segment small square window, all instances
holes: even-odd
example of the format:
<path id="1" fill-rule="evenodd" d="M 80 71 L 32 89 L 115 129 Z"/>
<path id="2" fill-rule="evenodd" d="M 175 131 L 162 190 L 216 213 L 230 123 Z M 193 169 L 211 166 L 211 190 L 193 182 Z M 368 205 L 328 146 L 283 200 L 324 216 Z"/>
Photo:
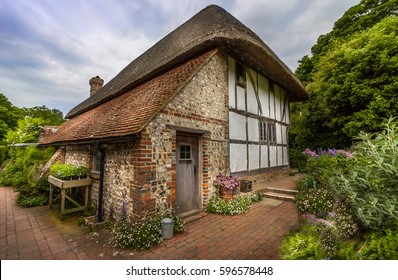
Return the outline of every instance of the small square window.
<path id="1" fill-rule="evenodd" d="M 191 146 L 189 145 L 181 145 L 180 148 L 180 159 L 183 160 L 187 160 L 191 159 Z"/>

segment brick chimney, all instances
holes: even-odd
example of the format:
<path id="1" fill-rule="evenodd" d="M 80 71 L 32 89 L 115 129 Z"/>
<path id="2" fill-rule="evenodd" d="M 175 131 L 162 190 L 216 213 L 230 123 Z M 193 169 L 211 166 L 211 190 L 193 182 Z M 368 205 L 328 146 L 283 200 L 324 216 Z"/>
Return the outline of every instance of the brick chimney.
<path id="1" fill-rule="evenodd" d="M 105 81 L 98 76 L 95 77 L 94 77 L 89 80 L 90 90 L 90 96 L 94 95 L 103 85 Z"/>

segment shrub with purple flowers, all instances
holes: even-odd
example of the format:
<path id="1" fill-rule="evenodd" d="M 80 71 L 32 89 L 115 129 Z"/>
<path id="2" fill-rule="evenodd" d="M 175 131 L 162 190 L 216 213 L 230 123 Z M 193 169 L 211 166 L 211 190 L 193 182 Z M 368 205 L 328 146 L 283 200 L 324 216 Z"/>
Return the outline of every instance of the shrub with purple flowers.
<path id="1" fill-rule="evenodd" d="M 306 222 L 298 232 L 284 240 L 283 247 L 287 259 L 306 259 L 323 258 L 346 259 L 397 259 L 398 229 L 398 191 L 397 187 L 398 177 L 398 122 L 391 118 L 386 124 L 384 131 L 372 134 L 360 133 L 353 153 L 342 150 L 331 149 L 314 151 L 307 149 L 302 153 L 307 159 L 307 170 L 311 175 L 298 183 L 299 194 L 296 198 L 296 205 L 299 213 L 305 213 Z"/>
<path id="2" fill-rule="evenodd" d="M 361 141 L 356 144 L 356 154 L 352 164 L 348 172 L 344 173 L 339 172 L 330 178 L 330 182 L 336 195 L 345 198 L 363 227 L 369 230 L 394 227 L 398 222 L 398 163 L 397 159 L 398 149 L 398 122 L 391 118 L 385 125 L 385 130 L 379 133 L 371 134 L 361 133 L 359 137 Z"/>
<path id="3" fill-rule="evenodd" d="M 317 149 L 317 151 L 313 151 L 308 148 L 303 151 L 303 154 L 314 158 L 320 158 L 321 156 L 328 155 L 335 157 L 342 156 L 342 157 L 351 158 L 349 159 L 353 158 L 353 153 L 350 152 L 342 149 L 332 149 L 324 150 L 320 148 Z"/>
<path id="4" fill-rule="evenodd" d="M 325 219 L 319 218 L 312 214 L 306 214 L 302 216 L 309 222 L 309 224 L 317 229 L 319 236 L 319 244 L 325 258 L 329 259 L 333 257 L 336 252 L 338 248 L 339 240 L 339 236 L 335 221 L 336 214 L 334 212 L 330 212 L 326 215 Z"/>
<path id="5" fill-rule="evenodd" d="M 329 178 L 335 174 L 335 172 L 346 173 L 351 163 L 354 156 L 351 152 L 339 149 L 331 149 L 325 150 L 318 148 L 316 152 L 309 149 L 303 150 L 303 155 L 307 156 L 306 172 L 315 176 L 319 182 L 323 185 L 328 185 Z"/>

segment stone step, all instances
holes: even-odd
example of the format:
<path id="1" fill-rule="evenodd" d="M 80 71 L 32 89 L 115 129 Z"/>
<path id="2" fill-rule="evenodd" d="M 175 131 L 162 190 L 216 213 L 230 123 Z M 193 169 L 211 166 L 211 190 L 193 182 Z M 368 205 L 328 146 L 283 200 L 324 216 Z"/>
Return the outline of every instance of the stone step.
<path id="1" fill-rule="evenodd" d="M 298 190 L 291 189 L 287 189 L 271 187 L 268 187 L 263 190 L 266 192 L 268 192 L 279 193 L 293 195 L 293 196 L 298 194 L 299 193 Z"/>
<path id="2" fill-rule="evenodd" d="M 271 192 L 267 191 L 269 192 L 264 192 L 264 196 L 268 198 L 270 198 L 285 201 L 292 201 L 292 203 L 295 199 L 295 196 L 293 195 L 281 193 Z"/>
<path id="3" fill-rule="evenodd" d="M 195 222 L 201 219 L 206 216 L 207 216 L 207 213 L 197 209 L 177 215 L 178 216 L 183 220 L 184 220 L 185 224 L 187 224 Z"/>

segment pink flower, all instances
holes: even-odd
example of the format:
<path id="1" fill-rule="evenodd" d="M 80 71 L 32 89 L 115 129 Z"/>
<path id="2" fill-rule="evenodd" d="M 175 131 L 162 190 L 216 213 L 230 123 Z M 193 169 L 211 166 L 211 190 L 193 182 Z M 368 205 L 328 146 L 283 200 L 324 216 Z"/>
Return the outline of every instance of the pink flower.
<path id="1" fill-rule="evenodd" d="M 218 175 L 217 175 L 216 179 L 213 183 L 214 186 L 217 187 L 223 188 L 232 189 L 239 187 L 240 183 L 238 179 L 234 176 L 229 176 L 220 174 Z"/>

